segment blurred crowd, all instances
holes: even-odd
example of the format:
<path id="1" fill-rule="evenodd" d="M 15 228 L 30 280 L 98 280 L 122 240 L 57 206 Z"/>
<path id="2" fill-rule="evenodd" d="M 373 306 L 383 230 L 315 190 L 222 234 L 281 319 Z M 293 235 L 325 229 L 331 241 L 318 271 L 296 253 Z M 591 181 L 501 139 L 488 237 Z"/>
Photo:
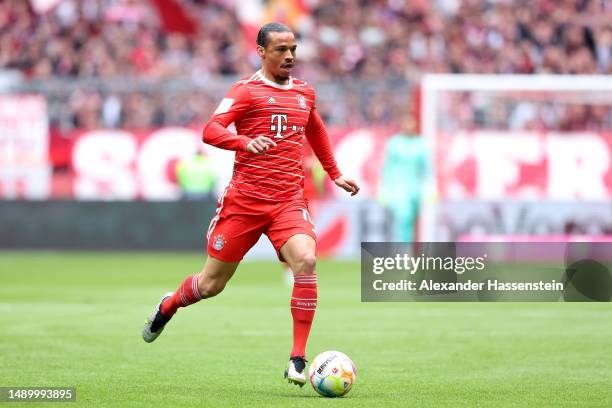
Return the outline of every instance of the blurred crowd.
<path id="1" fill-rule="evenodd" d="M 463 130 L 485 129 L 490 130 L 559 131 L 564 132 L 587 131 L 611 132 L 612 128 L 612 94 L 608 91 L 561 92 L 557 91 L 523 91 L 506 92 L 486 92 L 482 91 L 460 92 L 442 92 L 438 95 L 437 114 L 438 118 L 437 125 L 438 130 L 448 132 Z"/>
<path id="2" fill-rule="evenodd" d="M 319 84 L 330 84 L 330 98 L 319 107 L 327 121 L 352 125 L 386 123 L 398 116 L 395 107 L 408 104 L 407 87 L 426 72 L 445 73 L 497 73 L 612 74 L 612 2 L 603 0 L 301 0 L 303 15 L 292 22 L 298 36 L 298 58 L 303 61 L 295 75 Z M 5 0 L 0 2 L 0 68 L 18 70 L 31 81 L 41 83 L 58 78 L 119 82 L 157 83 L 158 87 L 110 91 L 98 82 L 94 86 L 51 95 L 62 108 L 52 110 L 52 118 L 61 128 L 148 127 L 166 124 L 186 125 L 203 122 L 213 110 L 220 96 L 219 92 L 204 92 L 207 83 L 223 75 L 232 78 L 250 73 L 258 67 L 259 61 L 252 42 L 243 41 L 244 28 L 236 11 L 240 0 L 177 0 L 197 26 L 195 33 L 167 33 L 149 0 L 64 0 L 50 12 L 37 15 L 26 0 Z M 168 90 L 163 85 L 168 82 L 182 80 L 195 86 Z M 344 104 L 333 103 L 334 86 L 341 86 Z"/>

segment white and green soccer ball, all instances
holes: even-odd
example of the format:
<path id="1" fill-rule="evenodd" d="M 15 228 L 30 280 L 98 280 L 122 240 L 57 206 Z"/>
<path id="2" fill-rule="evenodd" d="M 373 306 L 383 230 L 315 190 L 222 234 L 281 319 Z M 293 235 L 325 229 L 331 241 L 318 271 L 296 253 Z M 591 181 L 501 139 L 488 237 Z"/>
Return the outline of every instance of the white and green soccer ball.
<path id="1" fill-rule="evenodd" d="M 316 356 L 311 364 L 309 372 L 310 376 L 310 381 L 314 389 L 321 395 L 325 397 L 340 397 L 349 392 L 354 383 L 356 375 L 356 368 L 352 360 L 346 354 L 336 351 L 326 351 Z"/>

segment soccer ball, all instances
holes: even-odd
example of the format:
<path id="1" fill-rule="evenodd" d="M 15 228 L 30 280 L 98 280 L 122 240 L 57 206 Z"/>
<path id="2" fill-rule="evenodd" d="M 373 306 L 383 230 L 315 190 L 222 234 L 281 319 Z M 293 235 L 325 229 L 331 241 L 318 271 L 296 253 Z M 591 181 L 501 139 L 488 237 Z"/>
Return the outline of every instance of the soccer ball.
<path id="1" fill-rule="evenodd" d="M 336 351 L 327 351 L 318 355 L 311 363 L 309 372 L 310 376 L 310 381 L 314 389 L 321 395 L 325 397 L 340 397 L 349 392 L 355 380 L 356 374 L 356 367 L 350 358 L 343 353 Z"/>

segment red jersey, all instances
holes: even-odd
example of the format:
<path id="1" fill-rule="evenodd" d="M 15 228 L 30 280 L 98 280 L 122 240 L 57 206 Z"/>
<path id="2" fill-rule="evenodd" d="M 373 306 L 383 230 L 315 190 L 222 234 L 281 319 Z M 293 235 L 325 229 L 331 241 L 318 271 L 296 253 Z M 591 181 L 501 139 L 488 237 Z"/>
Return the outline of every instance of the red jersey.
<path id="1" fill-rule="evenodd" d="M 323 123 L 316 110 L 316 95 L 314 89 L 305 82 L 291 77 L 287 85 L 279 85 L 268 79 L 260 71 L 237 82 L 221 102 L 203 131 L 203 141 L 220 148 L 236 151 L 232 181 L 233 186 L 244 195 L 256 198 L 273 201 L 284 201 L 303 195 L 304 177 L 302 165 L 303 155 L 303 141 L 305 136 L 317 157 L 331 178 L 335 179 L 341 176 L 333 156 L 328 136 Z M 246 152 L 246 147 L 250 140 L 261 135 L 269 137 L 277 143 L 277 147 L 270 147 L 264 156 Z M 232 133 L 226 129 L 231 123 L 235 123 L 237 134 Z"/>

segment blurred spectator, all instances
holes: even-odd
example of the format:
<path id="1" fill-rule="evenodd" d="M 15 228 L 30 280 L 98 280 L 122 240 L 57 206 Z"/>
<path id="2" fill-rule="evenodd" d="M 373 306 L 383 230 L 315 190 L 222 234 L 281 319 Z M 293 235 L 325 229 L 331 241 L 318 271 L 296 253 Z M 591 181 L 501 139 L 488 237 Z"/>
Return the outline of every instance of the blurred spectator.
<path id="1" fill-rule="evenodd" d="M 198 152 L 190 157 L 186 157 L 179 160 L 176 167 L 176 177 L 184 198 L 191 200 L 199 200 L 212 199 L 214 190 L 216 172 L 211 159 L 200 152 Z"/>
<path id="2" fill-rule="evenodd" d="M 318 0 L 308 2 L 307 16 L 295 28 L 299 38 L 298 56 L 307 61 L 297 67 L 296 76 L 304 76 L 310 81 L 347 83 L 354 79 L 368 82 L 382 79 L 401 82 L 418 80 L 424 72 L 451 73 L 507 73 L 612 74 L 612 2 L 604 0 L 465 0 L 441 0 L 430 2 L 415 0 Z M 242 40 L 243 27 L 237 17 L 235 1 L 178 0 L 198 25 L 197 34 L 167 33 L 150 2 L 141 0 L 62 0 L 56 8 L 45 14 L 35 14 L 26 0 L 5 0 L 0 3 L 0 68 L 17 69 L 33 80 L 47 81 L 51 78 L 90 79 L 101 78 L 109 84 L 136 78 L 160 82 L 180 78 L 201 85 L 220 75 L 234 76 L 246 74 L 257 68 L 259 62 L 250 46 L 255 39 Z M 157 90 L 134 94 L 135 90 L 111 93 L 99 86 L 97 100 L 90 99 L 87 108 L 72 104 L 74 122 L 110 126 L 150 126 L 198 120 L 209 113 L 208 104 L 202 109 L 196 109 L 198 89 L 170 97 L 181 104 L 179 108 Z M 323 114 L 337 123 L 383 123 L 396 116 L 383 101 L 396 100 L 404 88 L 392 87 L 377 94 L 373 103 L 343 110 L 330 103 Z M 188 111 L 183 114 L 171 111 L 184 108 Z M 144 102 L 144 107 L 135 107 L 135 101 Z M 93 120 L 94 111 L 102 117 Z"/>

